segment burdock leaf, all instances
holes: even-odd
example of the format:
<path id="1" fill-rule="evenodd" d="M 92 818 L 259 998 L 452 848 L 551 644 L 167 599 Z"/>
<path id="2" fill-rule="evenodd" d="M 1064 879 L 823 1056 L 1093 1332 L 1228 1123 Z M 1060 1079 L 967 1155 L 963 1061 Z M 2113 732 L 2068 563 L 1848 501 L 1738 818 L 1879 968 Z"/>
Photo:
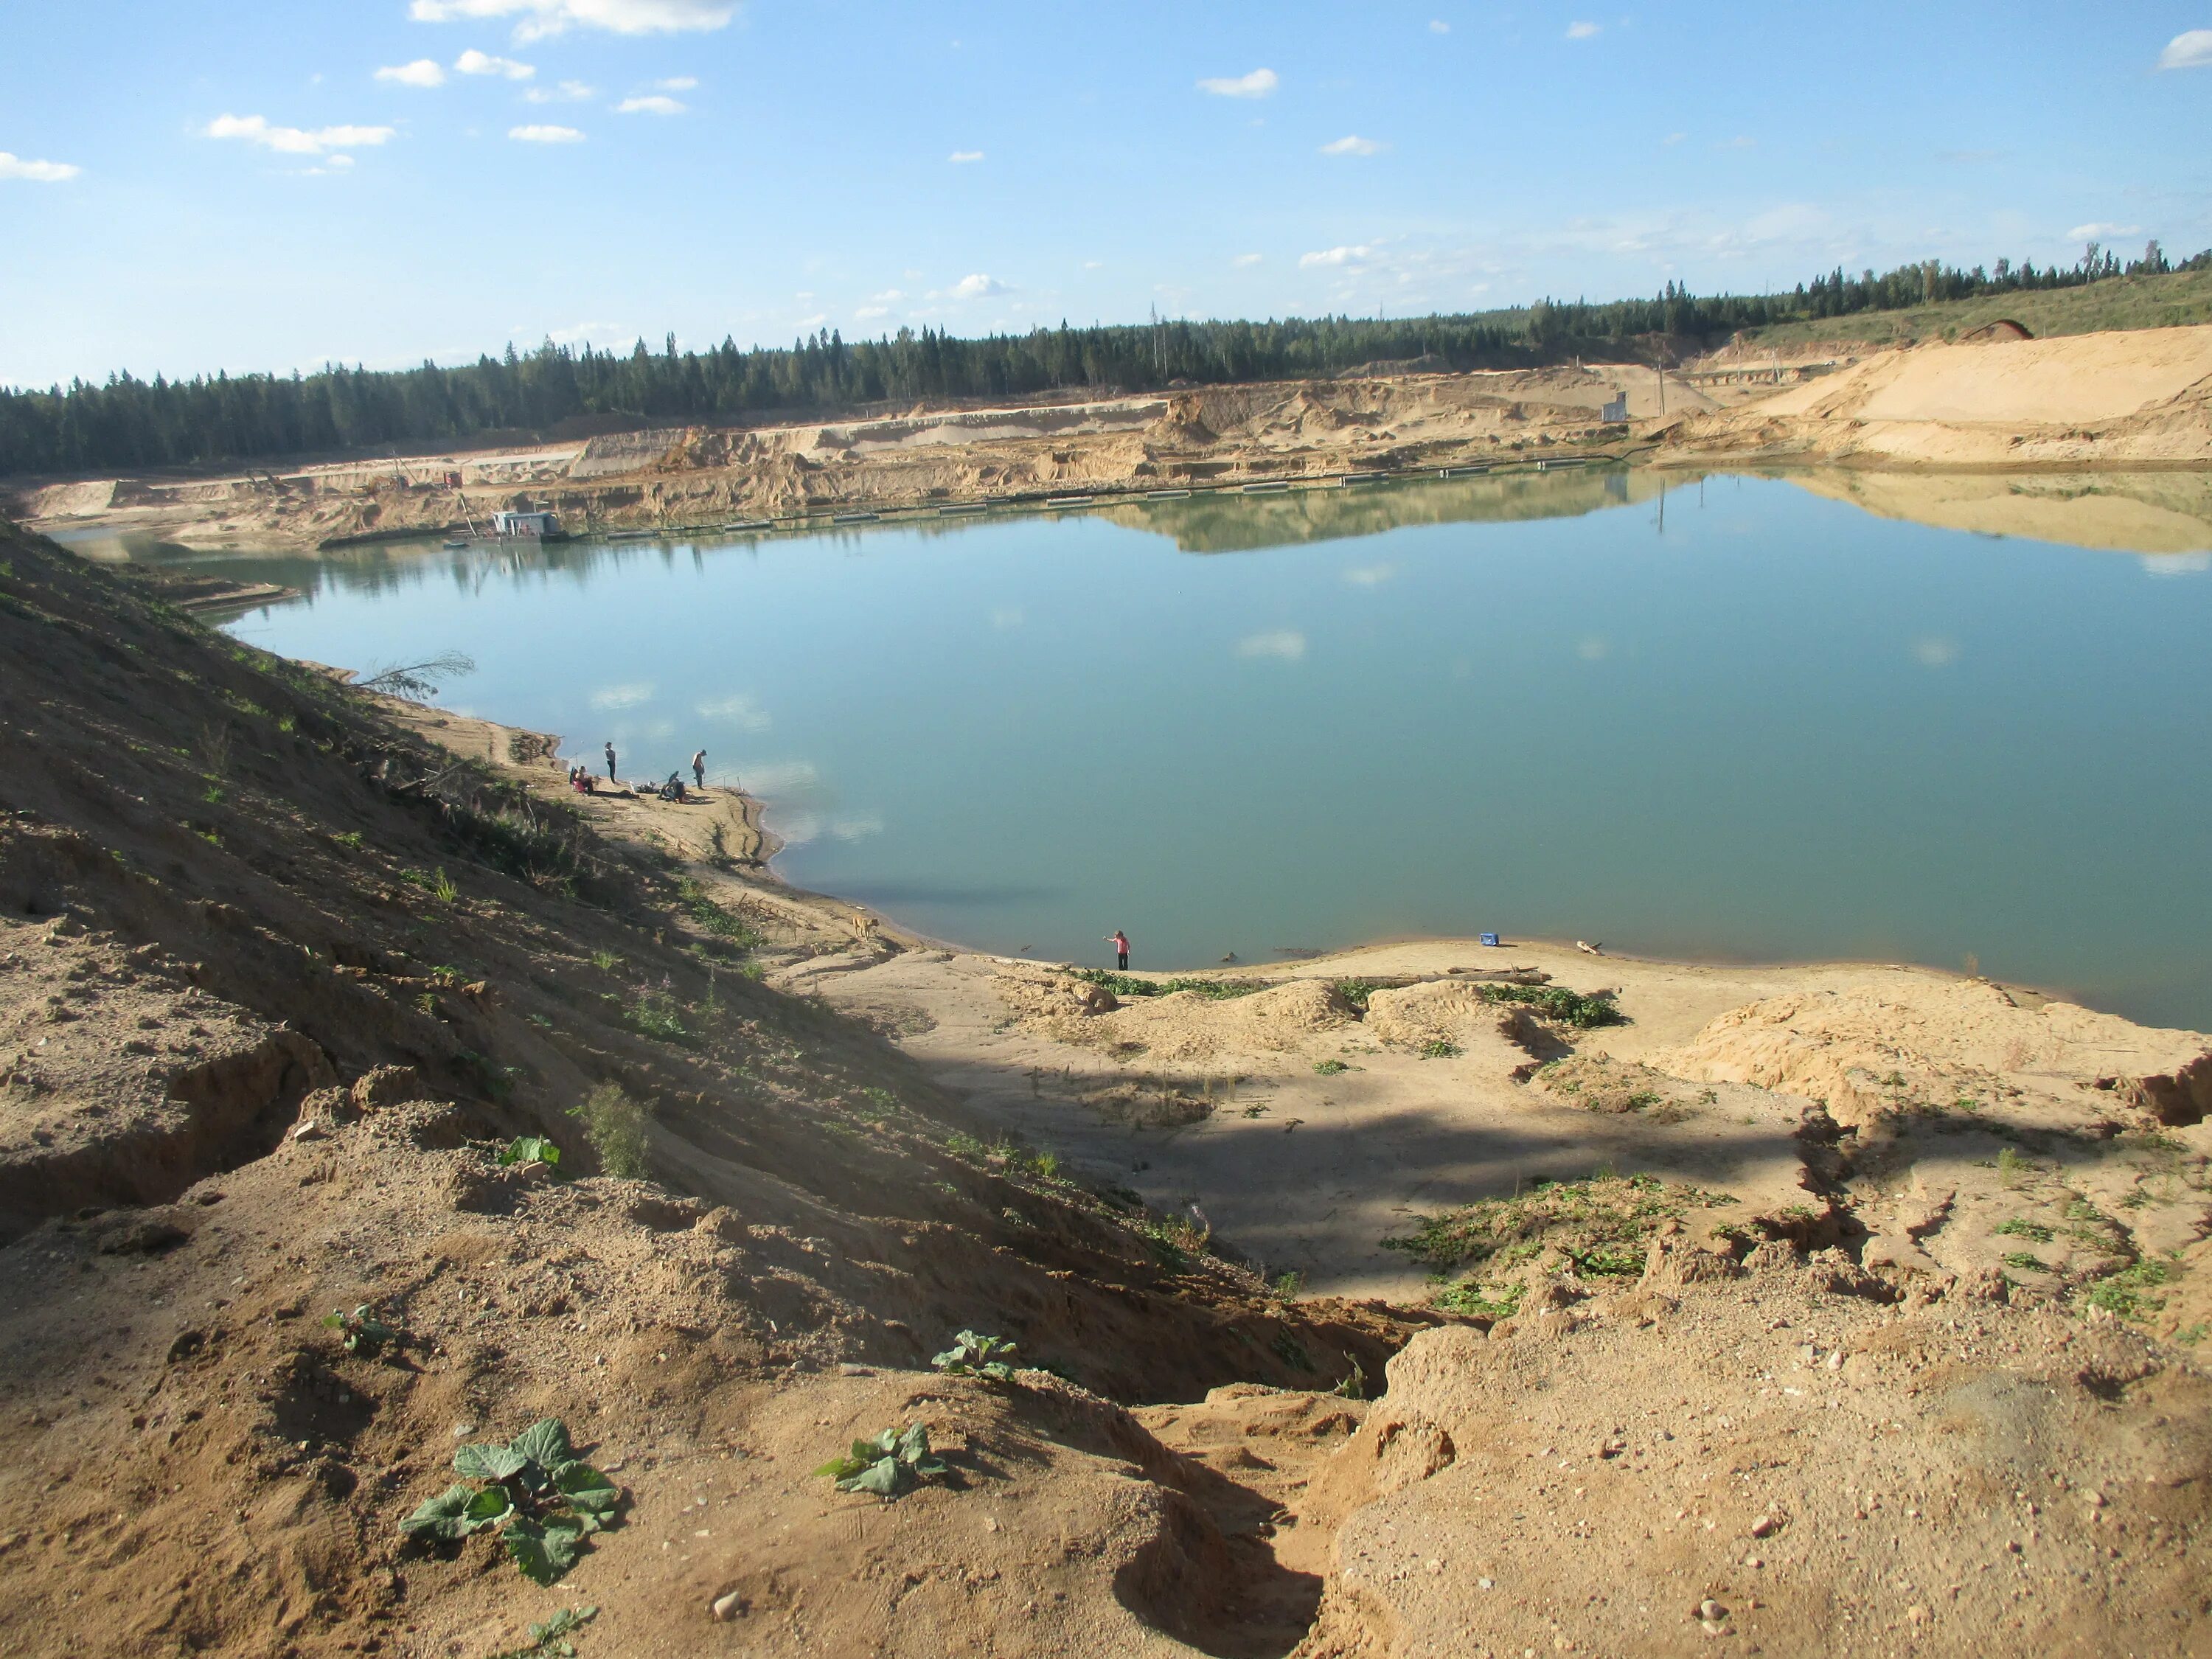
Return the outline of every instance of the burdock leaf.
<path id="1" fill-rule="evenodd" d="M 811 1472 L 815 1477 L 831 1477 L 842 1480 L 866 1465 L 866 1461 L 851 1455 L 840 1455 L 827 1462 Z"/>
<path id="2" fill-rule="evenodd" d="M 511 1449 L 550 1472 L 574 1459 L 575 1455 L 564 1424 L 559 1419 L 545 1418 L 533 1423 L 509 1443 Z"/>
<path id="3" fill-rule="evenodd" d="M 619 1502 L 620 1487 L 605 1475 L 581 1461 L 565 1463 L 554 1472 L 554 1485 L 575 1510 L 602 1516 L 611 1512 Z"/>
<path id="4" fill-rule="evenodd" d="M 476 1524 L 467 1520 L 467 1512 L 477 1493 L 465 1484 L 455 1483 L 437 1497 L 425 1502 L 400 1523 L 402 1533 L 412 1536 L 427 1536 L 450 1542 L 465 1536 Z"/>
<path id="5" fill-rule="evenodd" d="M 503 1481 L 522 1472 L 529 1459 L 512 1447 L 490 1444 L 473 1444 L 462 1448 L 454 1457 L 454 1468 L 459 1474 L 472 1479 L 494 1482 Z"/>
<path id="6" fill-rule="evenodd" d="M 896 1455 L 900 1461 L 911 1466 L 928 1457 L 930 1451 L 928 1434 L 926 1424 L 917 1422 L 907 1429 L 896 1443 Z"/>
<path id="7" fill-rule="evenodd" d="M 896 1456 L 886 1456 L 872 1464 L 862 1471 L 838 1482 L 841 1490 L 851 1492 L 866 1492 L 887 1498 L 896 1495 L 901 1485 L 905 1468 Z"/>
<path id="8" fill-rule="evenodd" d="M 513 1501 L 504 1487 L 496 1485 L 485 1487 L 477 1492 L 467 1506 L 465 1517 L 468 1529 L 472 1530 L 497 1522 L 513 1509 Z"/>
<path id="9" fill-rule="evenodd" d="M 553 1584 L 574 1565 L 580 1549 L 581 1529 L 564 1523 L 543 1524 L 519 1516 L 502 1531 L 501 1537 L 511 1558 L 526 1575 L 542 1586 Z"/>

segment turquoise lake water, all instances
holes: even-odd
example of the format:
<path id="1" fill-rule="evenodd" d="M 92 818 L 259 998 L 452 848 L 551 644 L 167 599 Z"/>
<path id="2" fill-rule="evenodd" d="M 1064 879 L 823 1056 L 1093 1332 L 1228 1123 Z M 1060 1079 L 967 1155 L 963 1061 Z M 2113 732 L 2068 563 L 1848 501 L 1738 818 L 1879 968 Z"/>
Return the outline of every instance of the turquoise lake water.
<path id="1" fill-rule="evenodd" d="M 701 543 L 570 544 L 523 555 L 395 546 L 322 557 L 196 560 L 307 592 L 226 625 L 273 651 L 362 668 L 460 649 L 479 665 L 445 695 L 453 708 L 565 736 L 568 753 L 593 761 L 611 737 L 627 776 L 665 775 L 703 744 L 715 778 L 763 796 L 788 879 L 866 902 L 927 933 L 988 950 L 1105 963 L 1103 935 L 1125 927 L 1139 967 L 1189 968 L 1413 934 L 1579 936 L 1638 954 L 1762 959 L 1852 958 L 1965 965 L 2161 1024 L 2212 1024 L 2212 574 L 2203 556 L 2154 557 L 1983 537 L 1877 518 L 1776 478 L 1716 477 L 1669 489 L 1662 526 L 1652 478 L 1617 473 L 1381 486 L 1266 500 L 1212 498 L 1100 512 Z"/>

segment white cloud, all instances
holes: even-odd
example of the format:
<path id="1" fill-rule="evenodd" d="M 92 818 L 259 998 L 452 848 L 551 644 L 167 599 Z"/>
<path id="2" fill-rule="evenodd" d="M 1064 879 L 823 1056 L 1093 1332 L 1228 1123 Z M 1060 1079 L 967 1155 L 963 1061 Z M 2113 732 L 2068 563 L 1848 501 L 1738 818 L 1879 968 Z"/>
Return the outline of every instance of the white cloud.
<path id="1" fill-rule="evenodd" d="M 202 134 L 209 138 L 244 140 L 284 154 L 318 155 L 334 149 L 380 145 L 393 136 L 396 130 L 389 126 L 338 125 L 312 131 L 270 125 L 262 115 L 240 117 L 225 113 L 209 124 Z"/>
<path id="2" fill-rule="evenodd" d="M 1577 646 L 1577 654 L 1582 660 L 1593 662 L 1601 660 L 1608 655 L 1611 648 L 1608 641 L 1603 636 L 1589 635 L 1581 640 Z"/>
<path id="3" fill-rule="evenodd" d="M 1354 586 L 1371 587 L 1378 586 L 1392 578 L 1395 573 L 1394 566 L 1387 562 L 1367 566 L 1348 568 L 1343 573 L 1344 580 Z"/>
<path id="4" fill-rule="evenodd" d="M 690 76 L 678 76 L 659 80 L 654 83 L 657 89 L 666 92 L 683 92 L 695 90 L 700 84 L 697 77 Z"/>
<path id="5" fill-rule="evenodd" d="M 374 78 L 380 82 L 425 88 L 441 86 L 446 79 L 445 71 L 439 64 L 430 58 L 421 58 L 403 65 L 381 67 L 375 70 Z"/>
<path id="6" fill-rule="evenodd" d="M 454 69 L 460 74 L 479 76 L 499 76 L 513 80 L 531 79 L 536 73 L 535 66 L 512 59 L 485 53 L 472 48 L 464 52 L 455 61 Z"/>
<path id="7" fill-rule="evenodd" d="M 508 136 L 512 140 L 532 143 L 552 144 L 583 142 L 586 134 L 576 129 L 562 125 L 531 124 L 509 128 Z"/>
<path id="8" fill-rule="evenodd" d="M 701 718 L 726 723 L 747 731 L 765 731 L 772 725 L 769 715 L 759 708 L 755 699 L 748 695 L 739 694 L 697 704 L 695 711 Z"/>
<path id="9" fill-rule="evenodd" d="M 1304 269 L 1345 266 L 1364 263 L 1371 257 L 1373 250 L 1365 245 L 1340 246 L 1325 251 L 1311 252 L 1303 254 L 1299 260 L 1300 267 Z"/>
<path id="10" fill-rule="evenodd" d="M 1255 252 L 1235 256 L 1232 264 L 1238 267 L 1249 267 L 1262 263 L 1264 256 Z"/>
<path id="11" fill-rule="evenodd" d="M 684 112 L 687 106 L 678 100 L 662 94 L 652 94 L 627 98 L 617 105 L 617 112 L 623 113 L 645 113 L 663 116 L 672 116 Z"/>
<path id="12" fill-rule="evenodd" d="M 76 178 L 82 171 L 78 166 L 41 160 L 24 159 L 0 150 L 0 179 L 19 179 L 40 182 L 63 182 Z"/>
<path id="13" fill-rule="evenodd" d="M 1239 641 L 1236 647 L 1236 655 L 1246 659 L 1273 658 L 1287 661 L 1300 661 L 1306 653 L 1307 639 L 1300 631 L 1285 629 L 1253 635 Z"/>
<path id="14" fill-rule="evenodd" d="M 2175 70 L 2212 66 L 2212 29 L 2189 30 L 2174 37 L 2164 49 L 2158 62 L 2160 70 Z"/>
<path id="15" fill-rule="evenodd" d="M 1566 31 L 1565 38 L 1570 40 L 1582 40 L 1592 38 L 1601 33 L 1601 26 L 1595 22 L 1578 21 L 1571 23 Z"/>
<path id="16" fill-rule="evenodd" d="M 953 298 L 968 299 L 994 296 L 1012 292 L 1010 286 L 987 274 L 978 272 L 965 276 L 950 289 Z"/>
<path id="17" fill-rule="evenodd" d="M 814 763 L 800 761 L 763 764 L 745 769 L 742 778 L 747 791 L 762 799 L 808 793 L 819 782 L 819 773 Z M 779 829 L 781 837 L 787 842 L 792 838 Z"/>
<path id="18" fill-rule="evenodd" d="M 2066 233 L 2067 239 L 2073 241 L 2101 240 L 2118 236 L 2132 236 L 2142 233 L 2140 225 L 2124 225 L 2108 222 L 2096 222 L 2074 227 Z"/>
<path id="19" fill-rule="evenodd" d="M 797 325 L 803 330 L 810 330 L 817 328 L 830 320 L 827 313 L 818 312 L 806 317 L 800 319 Z"/>
<path id="20" fill-rule="evenodd" d="M 1024 611 L 1018 606 L 1001 606 L 994 609 L 990 615 L 990 624 L 995 630 L 1008 631 L 1022 627 L 1025 620 Z"/>
<path id="21" fill-rule="evenodd" d="M 596 96 L 596 89 L 586 83 L 574 80 L 562 80 L 555 88 L 533 88 L 524 92 L 526 101 L 534 104 L 584 101 Z"/>
<path id="22" fill-rule="evenodd" d="M 1372 156 L 1388 147 L 1382 142 L 1356 135 L 1349 135 L 1320 147 L 1320 153 L 1330 155 Z"/>
<path id="23" fill-rule="evenodd" d="M 951 154 L 948 159 L 952 164 L 967 164 L 981 162 L 985 159 L 985 153 L 981 150 L 957 150 Z"/>
<path id="24" fill-rule="evenodd" d="M 517 17 L 516 37 L 525 41 L 560 34 L 573 27 L 595 28 L 624 35 L 712 30 L 727 26 L 737 9 L 733 0 L 412 0 L 409 15 L 417 21 L 436 22 Z"/>
<path id="25" fill-rule="evenodd" d="M 1449 33 L 1452 30 L 1449 23 L 1442 20 L 1431 20 L 1428 25 L 1430 31 L 1439 35 Z"/>
<path id="26" fill-rule="evenodd" d="M 595 709 L 610 710 L 632 708 L 651 702 L 658 690 L 654 683 L 629 683 L 604 687 L 592 692 L 589 698 L 590 706 Z"/>
<path id="27" fill-rule="evenodd" d="M 1942 636 L 1928 636 L 1913 641 L 1911 647 L 1913 657 L 1923 665 L 1931 668 L 1947 667 L 1955 662 L 1960 656 L 1960 648 L 1956 641 Z"/>
<path id="28" fill-rule="evenodd" d="M 1662 142 L 1664 146 L 1672 147 L 1683 143 L 1688 135 L 1680 131 L 1669 133 Z"/>
<path id="29" fill-rule="evenodd" d="M 890 307 L 879 305 L 858 307 L 854 314 L 856 321 L 873 320 L 890 315 Z"/>
<path id="30" fill-rule="evenodd" d="M 2170 577 L 2212 572 L 2212 554 L 2197 552 L 2179 554 L 2141 556 L 2140 563 L 2148 574 L 2159 577 Z"/>
<path id="31" fill-rule="evenodd" d="M 2171 577 L 2212 572 L 2212 554 L 2197 552 L 2169 555 L 2147 555 L 2140 556 L 2140 564 L 2148 574 L 2158 577 Z"/>
<path id="32" fill-rule="evenodd" d="M 1279 87 L 1279 78 L 1273 70 L 1262 67 L 1239 77 L 1204 77 L 1196 83 L 1198 89 L 1214 95 L 1236 98 L 1255 99 L 1271 95 Z"/>

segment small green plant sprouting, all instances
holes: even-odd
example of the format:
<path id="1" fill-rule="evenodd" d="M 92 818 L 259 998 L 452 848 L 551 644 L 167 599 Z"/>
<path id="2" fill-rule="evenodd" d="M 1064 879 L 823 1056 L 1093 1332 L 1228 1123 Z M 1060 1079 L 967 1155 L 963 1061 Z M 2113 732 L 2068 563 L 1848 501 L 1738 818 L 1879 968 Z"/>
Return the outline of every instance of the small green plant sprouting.
<path id="1" fill-rule="evenodd" d="M 2196 1346 L 2204 1340 L 2209 1332 L 2212 1332 L 2212 1326 L 2202 1321 L 2179 1329 L 2174 1333 L 2174 1340 L 2186 1346 Z"/>
<path id="2" fill-rule="evenodd" d="M 872 1439 L 854 1441 L 848 1452 L 820 1466 L 812 1474 L 834 1480 L 839 1491 L 872 1493 L 886 1500 L 923 1481 L 942 1477 L 950 1472 L 948 1467 L 931 1452 L 927 1425 L 918 1422 L 903 1430 L 887 1428 Z"/>
<path id="3" fill-rule="evenodd" d="M 601 972 L 613 973 L 621 966 L 621 960 L 615 953 L 605 951 L 599 951 L 592 953 L 590 958 L 592 964 Z"/>
<path id="4" fill-rule="evenodd" d="M 1326 1059 L 1314 1063 L 1312 1069 L 1316 1073 L 1324 1076 L 1334 1076 L 1344 1073 L 1351 1069 L 1346 1061 L 1335 1059 Z"/>
<path id="5" fill-rule="evenodd" d="M 498 1153 L 498 1163 L 502 1167 L 538 1162 L 556 1170 L 562 1158 L 559 1147 L 549 1139 L 540 1136 L 515 1137 Z"/>
<path id="6" fill-rule="evenodd" d="M 1291 1270 L 1282 1274 L 1274 1280 L 1271 1288 L 1273 1295 L 1279 1301 L 1288 1302 L 1294 1300 L 1302 1293 L 1304 1281 L 1304 1273 Z"/>
<path id="7" fill-rule="evenodd" d="M 2004 1266 L 2019 1270 L 2048 1273 L 2052 1270 L 2039 1258 L 2031 1252 L 2021 1250 L 2005 1253 L 2001 1259 Z"/>
<path id="8" fill-rule="evenodd" d="M 349 850 L 359 851 L 364 848 L 364 839 L 360 831 L 350 830 L 333 834 L 331 838 L 335 843 Z"/>
<path id="9" fill-rule="evenodd" d="M 1357 1357 L 1351 1358 L 1351 1370 L 1330 1391 L 1334 1396 L 1362 1401 L 1365 1398 L 1365 1376 L 1363 1367 Z"/>
<path id="10" fill-rule="evenodd" d="M 426 990 L 417 994 L 413 1000 L 413 1005 L 417 1011 L 426 1015 L 434 1017 L 439 1013 L 439 1005 L 434 992 Z"/>
<path id="11" fill-rule="evenodd" d="M 947 1375 L 973 1375 L 1003 1382 L 1012 1382 L 1016 1369 L 1002 1357 L 1014 1352 L 1015 1342 L 963 1329 L 957 1334 L 951 1348 L 933 1356 L 932 1363 L 938 1370 Z"/>
<path id="12" fill-rule="evenodd" d="M 221 805 L 227 797 L 227 793 L 222 785 L 210 783 L 204 791 L 201 799 L 205 805 Z"/>
<path id="13" fill-rule="evenodd" d="M 684 915 L 705 931 L 744 951 L 756 949 L 766 942 L 764 935 L 722 908 L 699 882 L 687 878 L 678 883 L 678 906 Z"/>
<path id="14" fill-rule="evenodd" d="M 1577 1029 L 1604 1027 L 1628 1023 L 1608 997 L 1587 995 L 1555 984 L 1536 986 L 1497 982 L 1479 984 L 1474 988 L 1483 1000 L 1495 1003 L 1512 1003 L 1530 1006 L 1541 1014 Z"/>
<path id="15" fill-rule="evenodd" d="M 1585 1251 L 1574 1254 L 1572 1258 L 1578 1275 L 1593 1278 L 1608 1277 L 1613 1278 L 1635 1277 L 1642 1273 L 1646 1265 L 1646 1251 L 1620 1243 L 1600 1243 Z"/>
<path id="16" fill-rule="evenodd" d="M 1384 988 L 1380 982 L 1367 979 L 1353 978 L 1337 981 L 1334 988 L 1340 996 L 1356 1008 L 1364 1011 L 1374 991 Z"/>
<path id="17" fill-rule="evenodd" d="M 1995 1231 L 1998 1235 L 2023 1237 L 2036 1243 L 2050 1243 L 2055 1235 L 2051 1228 L 2021 1217 L 2013 1217 L 1999 1225 Z"/>
<path id="18" fill-rule="evenodd" d="M 624 1024 L 641 1035 L 686 1047 L 694 1040 L 691 1032 L 683 1021 L 682 1009 L 672 996 L 665 993 L 643 993 L 623 1009 L 621 1017 Z"/>
<path id="19" fill-rule="evenodd" d="M 1502 1320 L 1514 1316 L 1526 1290 L 1522 1284 L 1485 1284 L 1471 1278 L 1449 1284 L 1436 1291 L 1431 1298 L 1434 1305 L 1451 1312 Z"/>
<path id="20" fill-rule="evenodd" d="M 369 1304 L 358 1305 L 350 1315 L 336 1309 L 320 1322 L 326 1328 L 343 1333 L 343 1345 L 346 1352 L 366 1357 L 373 1356 L 380 1346 L 398 1338 L 401 1332 L 374 1319 Z"/>
<path id="21" fill-rule="evenodd" d="M 2163 1310 L 2166 1298 L 2148 1293 L 2154 1288 L 2172 1282 L 2176 1270 L 2166 1261 L 2148 1256 L 2097 1282 L 2087 1290 L 2086 1301 L 2091 1306 L 2129 1320 L 2140 1320 Z"/>
<path id="22" fill-rule="evenodd" d="M 2033 1161 L 2023 1156 L 2014 1146 L 2006 1146 L 1999 1150 L 1996 1162 L 1996 1167 L 2003 1183 L 2009 1188 L 2019 1188 L 2035 1172 L 2036 1167 Z"/>
<path id="23" fill-rule="evenodd" d="M 1046 1151 L 1036 1153 L 1030 1161 L 1030 1167 L 1036 1175 L 1049 1182 L 1059 1182 L 1061 1178 L 1062 1162 L 1055 1152 Z"/>
<path id="24" fill-rule="evenodd" d="M 410 868 L 401 871 L 400 879 L 429 894 L 442 902 L 451 904 L 459 898 L 459 889 L 441 866 L 432 872 Z"/>
<path id="25" fill-rule="evenodd" d="M 532 1624 L 527 1627 L 526 1645 L 497 1652 L 490 1659 L 574 1659 L 577 1650 L 574 1643 L 565 1638 L 598 1615 L 597 1605 L 587 1604 L 577 1609 L 562 1607 L 545 1621 Z"/>
<path id="26" fill-rule="evenodd" d="M 550 1418 L 535 1422 L 506 1445 L 483 1443 L 464 1446 L 453 1460 L 455 1471 L 464 1478 L 419 1507 L 400 1524 L 404 1534 L 450 1543 L 486 1528 L 495 1528 L 509 1556 L 526 1576 L 542 1585 L 555 1583 L 574 1565 L 587 1535 L 615 1524 L 621 1489 L 576 1455 L 562 1421 Z"/>
<path id="27" fill-rule="evenodd" d="M 1269 988 L 1262 981 L 1224 981 L 1197 977 L 1177 977 L 1153 980 L 1101 969 L 1085 969 L 1073 970 L 1075 978 L 1102 987 L 1118 998 L 1148 998 L 1191 992 L 1208 1000 L 1229 1000 L 1252 994 Z"/>
<path id="28" fill-rule="evenodd" d="M 607 1083 L 592 1089 L 568 1115 L 580 1121 L 605 1175 L 635 1179 L 645 1175 L 647 1143 L 647 1118 L 643 1108 L 617 1084 Z"/>
<path id="29" fill-rule="evenodd" d="M 280 717 L 276 724 L 278 731 L 286 735 L 294 734 L 297 729 L 297 719 L 294 714 L 288 713 Z"/>
<path id="30" fill-rule="evenodd" d="M 1459 1046 L 1444 1038 L 1435 1038 L 1421 1045 L 1418 1052 L 1421 1059 L 1447 1059 L 1458 1056 L 1462 1052 Z"/>

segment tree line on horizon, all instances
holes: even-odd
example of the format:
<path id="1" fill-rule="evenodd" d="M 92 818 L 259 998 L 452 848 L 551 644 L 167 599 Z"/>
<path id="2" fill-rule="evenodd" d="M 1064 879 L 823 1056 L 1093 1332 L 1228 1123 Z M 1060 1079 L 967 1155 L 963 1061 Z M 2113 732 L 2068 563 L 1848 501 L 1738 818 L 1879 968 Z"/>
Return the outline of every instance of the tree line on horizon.
<path id="1" fill-rule="evenodd" d="M 835 416 L 887 402 L 1020 396 L 1079 388 L 1098 392 L 1334 375 L 1368 364 L 1419 361 L 1455 370 L 1535 367 L 1602 353 L 1647 356 L 1763 326 L 1982 296 L 2076 287 L 2118 277 L 2212 268 L 2212 249 L 2174 265 L 2154 241 L 2131 263 L 2092 242 L 2076 265 L 2037 268 L 2031 261 L 1963 270 L 1926 260 L 1884 273 L 1832 271 L 1780 294 L 1698 296 L 1671 281 L 1656 297 L 1597 302 L 1551 301 L 1483 313 L 1389 319 L 1330 316 L 1264 321 L 1163 321 L 962 337 L 927 328 L 850 342 L 828 329 L 785 348 L 720 346 L 679 353 L 672 333 L 657 354 L 640 340 L 629 353 L 544 343 L 461 365 L 380 371 L 333 365 L 313 373 L 140 380 L 126 373 L 43 390 L 0 389 L 0 476 L 198 465 L 543 433 L 578 417 L 741 425 L 765 415 Z"/>

